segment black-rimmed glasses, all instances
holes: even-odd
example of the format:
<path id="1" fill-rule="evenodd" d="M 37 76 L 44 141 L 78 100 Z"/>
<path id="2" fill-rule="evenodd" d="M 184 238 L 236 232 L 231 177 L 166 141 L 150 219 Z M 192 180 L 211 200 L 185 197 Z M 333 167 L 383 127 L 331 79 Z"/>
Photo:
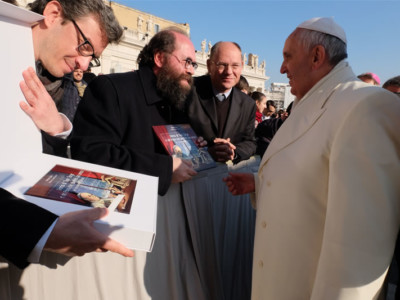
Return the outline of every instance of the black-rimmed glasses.
<path id="1" fill-rule="evenodd" d="M 99 58 L 96 57 L 94 53 L 94 48 L 93 46 L 86 37 L 74 20 L 71 20 L 74 25 L 81 35 L 84 41 L 80 44 L 77 46 L 78 51 L 82 56 L 87 57 L 91 56 L 92 58 L 91 62 L 90 63 L 90 67 L 97 67 L 101 65 Z"/>
<path id="2" fill-rule="evenodd" d="M 182 63 L 183 61 L 185 64 L 185 68 L 188 69 L 192 66 L 195 71 L 198 67 L 198 64 L 197 63 L 192 61 L 193 60 L 189 58 L 183 59 L 182 60 L 178 58 L 175 54 L 170 54 L 173 56 L 180 62 Z"/>

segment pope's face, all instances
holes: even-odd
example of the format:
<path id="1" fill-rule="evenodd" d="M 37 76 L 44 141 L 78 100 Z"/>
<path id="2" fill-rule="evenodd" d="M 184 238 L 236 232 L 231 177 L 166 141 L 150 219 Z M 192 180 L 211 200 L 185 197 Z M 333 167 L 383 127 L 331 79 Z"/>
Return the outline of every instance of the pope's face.
<path id="1" fill-rule="evenodd" d="M 311 55 L 311 51 L 307 51 L 299 42 L 295 34 L 291 34 L 286 41 L 284 46 L 283 53 L 283 60 L 280 71 L 283 74 L 287 74 L 291 88 L 291 93 L 297 97 L 297 99 L 301 99 L 311 88 L 315 84 L 309 79 L 312 69 L 312 65 L 311 63 L 312 59 Z"/>

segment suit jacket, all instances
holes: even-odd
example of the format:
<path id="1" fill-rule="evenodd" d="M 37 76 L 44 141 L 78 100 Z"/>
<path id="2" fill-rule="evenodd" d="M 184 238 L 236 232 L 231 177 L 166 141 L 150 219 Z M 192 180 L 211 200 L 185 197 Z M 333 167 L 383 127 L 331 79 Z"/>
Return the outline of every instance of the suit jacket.
<path id="1" fill-rule="evenodd" d="M 256 203 L 257 211 L 253 271 L 253 282 L 252 293 L 253 299 L 377 299 L 392 257 L 400 220 L 400 136 L 398 132 L 400 125 L 400 102 L 397 97 L 381 88 L 365 84 L 357 79 L 346 61 L 342 61 L 326 76 L 319 81 L 294 107 L 290 116 L 282 125 L 269 146 L 260 164 L 256 189 L 257 198 Z"/>
<path id="2" fill-rule="evenodd" d="M 43 131 L 41 131 L 42 141 L 42 145 L 43 153 L 54 155 L 67 158 L 68 157 L 67 153 L 67 149 L 69 144 L 69 138 L 65 139 L 58 137 L 49 135 Z"/>
<path id="3" fill-rule="evenodd" d="M 172 174 L 172 158 L 167 154 L 162 145 L 152 130 L 152 126 L 181 123 L 188 122 L 183 113 L 178 111 L 156 92 L 156 78 L 151 68 L 143 67 L 137 71 L 96 77 L 86 89 L 84 97 L 78 107 L 74 122 L 74 129 L 71 140 L 71 152 L 72 158 L 159 177 L 159 194 L 164 195 L 167 191 L 171 182 Z"/>
<path id="4" fill-rule="evenodd" d="M 247 159 L 255 153 L 256 149 L 256 144 L 254 135 L 256 106 L 254 100 L 236 88 L 232 88 L 232 98 L 228 116 L 222 138 L 230 138 L 232 143 L 236 146 L 236 153 L 239 157 L 234 162 Z M 217 137 L 218 131 L 218 125 L 216 108 L 210 76 L 207 75 L 195 78 L 195 87 L 193 92 L 187 102 L 187 112 L 190 124 L 198 136 L 202 136 L 207 141 L 209 145 L 213 145 L 213 140 Z"/>
<path id="5" fill-rule="evenodd" d="M 34 247 L 46 231 L 58 216 L 40 207 L 23 200 L 17 198 L 5 190 L 0 188 L 0 202 L 1 206 L 0 215 L 0 236 L 1 240 L 0 247 L 0 254 L 5 258 L 20 268 L 24 268 L 28 265 L 27 258 Z"/>

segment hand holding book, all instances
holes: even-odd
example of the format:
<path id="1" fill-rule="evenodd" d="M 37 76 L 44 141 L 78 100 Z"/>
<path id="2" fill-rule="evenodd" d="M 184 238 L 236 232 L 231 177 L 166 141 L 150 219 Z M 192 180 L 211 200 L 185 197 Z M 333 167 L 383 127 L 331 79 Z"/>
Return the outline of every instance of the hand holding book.
<path id="1" fill-rule="evenodd" d="M 50 251 L 70 256 L 81 256 L 89 252 L 95 251 L 100 252 L 111 251 L 127 257 L 132 257 L 135 253 L 121 244 L 95 229 L 93 225 L 93 222 L 108 215 L 108 209 L 102 208 L 95 208 L 88 210 L 81 210 L 67 213 L 59 217 L 45 245 L 44 249 Z"/>

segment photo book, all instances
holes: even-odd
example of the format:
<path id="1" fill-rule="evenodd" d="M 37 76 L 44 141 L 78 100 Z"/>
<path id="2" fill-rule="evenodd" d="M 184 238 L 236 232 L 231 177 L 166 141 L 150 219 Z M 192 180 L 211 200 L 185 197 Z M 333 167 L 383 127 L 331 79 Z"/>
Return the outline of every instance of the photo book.
<path id="1" fill-rule="evenodd" d="M 27 153 L 24 157 L 14 160 L 14 166 L 6 168 L 0 168 L 0 174 L 4 175 L 0 182 L 0 186 L 16 196 L 42 207 L 60 216 L 66 213 L 96 207 L 108 208 L 109 214 L 93 223 L 95 228 L 131 249 L 147 251 L 152 251 L 156 230 L 158 192 L 158 178 L 142 174 L 103 166 L 44 154 Z"/>
<path id="2" fill-rule="evenodd" d="M 171 156 L 189 160 L 191 160 L 193 167 L 196 171 L 199 171 L 211 168 L 216 167 L 216 163 L 208 152 L 207 147 L 199 147 L 197 140 L 198 137 L 189 124 L 176 124 L 172 125 L 165 125 L 153 126 L 154 131 L 166 150 Z"/>
<path id="3" fill-rule="evenodd" d="M 60 165 L 56 165 L 32 187 L 25 192 L 25 194 L 68 203 L 92 207 L 107 207 L 110 211 L 129 214 L 131 209 L 133 197 L 137 181 L 121 177 L 80 169 Z"/>

